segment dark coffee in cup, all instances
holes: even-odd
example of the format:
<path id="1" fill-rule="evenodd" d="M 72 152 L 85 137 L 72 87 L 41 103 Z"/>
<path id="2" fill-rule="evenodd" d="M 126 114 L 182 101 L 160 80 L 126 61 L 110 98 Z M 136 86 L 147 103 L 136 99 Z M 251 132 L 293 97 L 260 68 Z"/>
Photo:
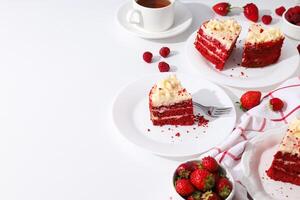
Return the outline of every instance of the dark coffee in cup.
<path id="1" fill-rule="evenodd" d="M 140 5 L 145 7 L 152 8 L 160 8 L 165 7 L 171 4 L 172 3 L 168 0 L 137 0 L 136 2 Z"/>

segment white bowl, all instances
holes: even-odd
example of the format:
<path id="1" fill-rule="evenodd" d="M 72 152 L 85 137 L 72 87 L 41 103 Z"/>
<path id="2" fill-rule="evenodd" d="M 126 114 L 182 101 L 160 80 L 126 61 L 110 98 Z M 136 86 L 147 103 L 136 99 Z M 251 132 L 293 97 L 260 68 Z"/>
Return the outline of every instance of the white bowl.
<path id="1" fill-rule="evenodd" d="M 219 163 L 218 163 L 221 168 L 225 171 L 226 175 L 226 176 L 230 181 L 232 184 L 232 190 L 230 194 L 225 200 L 232 200 L 234 196 L 235 192 L 235 183 L 233 177 L 231 173 L 227 167 Z M 186 200 L 183 197 L 178 194 L 175 188 L 174 182 L 176 175 L 176 170 L 180 164 L 182 164 L 188 162 L 195 161 L 199 161 L 202 159 L 196 160 L 198 159 L 194 159 L 192 160 L 188 160 L 181 163 L 177 166 L 172 175 L 172 180 L 171 184 L 173 185 L 172 189 L 174 194 L 176 197 L 175 199 L 182 200 Z"/>
<path id="2" fill-rule="evenodd" d="M 287 11 L 287 10 L 283 13 L 282 18 L 281 27 L 283 32 L 289 37 L 296 40 L 300 40 L 300 26 L 298 26 L 289 22 L 286 18 L 285 16 Z"/>

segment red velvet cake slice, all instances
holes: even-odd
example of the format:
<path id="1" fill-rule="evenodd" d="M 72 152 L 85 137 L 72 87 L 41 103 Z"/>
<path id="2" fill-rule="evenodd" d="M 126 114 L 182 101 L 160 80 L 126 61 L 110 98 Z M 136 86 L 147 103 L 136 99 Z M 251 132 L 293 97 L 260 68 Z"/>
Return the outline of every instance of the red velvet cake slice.
<path id="1" fill-rule="evenodd" d="M 284 36 L 282 32 L 281 32 L 279 28 L 273 28 L 264 29 L 261 25 L 257 24 L 252 24 L 249 29 L 247 37 L 244 45 L 241 65 L 245 67 L 261 67 L 276 63 L 279 58 L 281 54 L 281 48 L 284 40 Z"/>
<path id="2" fill-rule="evenodd" d="M 270 168 L 266 172 L 269 177 L 274 180 L 279 181 L 295 184 L 300 186 L 300 120 L 295 120 L 290 126 L 280 145 L 279 150 L 274 156 L 274 159 Z"/>
<path id="3" fill-rule="evenodd" d="M 196 39 L 194 43 L 196 48 L 200 53 L 204 57 L 213 64 L 218 70 L 222 70 L 234 47 L 238 37 L 241 31 L 241 27 L 235 20 L 231 19 L 223 20 L 215 19 L 211 19 L 211 20 L 204 22 L 198 31 Z"/>
<path id="4" fill-rule="evenodd" d="M 172 75 L 167 78 L 158 82 L 157 84 L 153 86 L 151 90 L 149 95 L 149 99 L 150 117 L 154 125 L 193 125 L 194 123 L 193 107 L 191 94 L 188 93 L 185 88 L 183 88 L 180 82 L 175 75 Z"/>

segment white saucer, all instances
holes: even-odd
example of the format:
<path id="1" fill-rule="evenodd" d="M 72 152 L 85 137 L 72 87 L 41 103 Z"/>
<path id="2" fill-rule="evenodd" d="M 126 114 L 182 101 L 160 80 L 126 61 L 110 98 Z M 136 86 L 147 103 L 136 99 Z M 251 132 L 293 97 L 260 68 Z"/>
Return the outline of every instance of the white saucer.
<path id="1" fill-rule="evenodd" d="M 242 27 L 242 31 L 238 40 L 236 46 L 229 59 L 226 63 L 225 68 L 221 71 L 218 70 L 199 53 L 195 48 L 194 43 L 196 36 L 196 32 L 193 33 L 189 38 L 186 43 L 186 57 L 190 65 L 187 65 L 194 71 L 199 75 L 217 83 L 241 88 L 254 88 L 265 87 L 273 85 L 281 82 L 287 79 L 294 74 L 298 67 L 299 63 L 299 55 L 293 43 L 290 39 L 286 37 L 284 41 L 280 58 L 276 63 L 262 68 L 247 68 L 240 66 L 241 61 L 242 57 L 242 51 L 248 28 L 250 24 L 249 22 L 239 18 L 240 17 L 235 18 Z"/>
<path id="2" fill-rule="evenodd" d="M 231 114 L 217 118 L 212 118 L 206 115 L 195 108 L 194 114 L 200 113 L 210 120 L 207 127 L 195 124 L 191 126 L 153 126 L 150 118 L 148 94 L 153 85 L 159 80 L 168 76 L 170 73 L 162 73 L 147 76 L 131 83 L 122 89 L 117 96 L 113 104 L 112 113 L 114 124 L 120 133 L 128 140 L 144 149 L 156 154 L 173 157 L 190 156 L 203 153 L 219 144 L 230 135 L 235 123 L 236 118 L 236 114 L 234 106 L 231 100 L 222 88 L 206 80 L 193 75 L 183 74 L 176 74 L 182 84 L 192 95 L 194 101 L 207 105 L 215 105 L 221 107 L 233 107 Z"/>
<path id="3" fill-rule="evenodd" d="M 246 186 L 249 193 L 253 198 L 255 200 L 293 200 L 300 199 L 300 186 L 273 180 L 268 177 L 265 171 L 270 167 L 273 160 L 274 154 L 278 151 L 279 145 L 286 132 L 289 127 L 282 127 L 280 128 L 274 129 L 266 132 L 261 135 L 256 137 L 247 144 L 245 151 L 243 154 L 241 163 L 245 176 L 243 179 L 243 184 Z"/>
<path id="4" fill-rule="evenodd" d="M 171 37 L 179 34 L 186 30 L 191 24 L 192 22 L 192 15 L 191 13 L 185 5 L 177 1 L 175 3 L 175 18 L 173 26 L 168 30 L 167 31 L 157 32 L 150 32 L 142 29 L 136 25 L 132 24 L 127 21 L 127 17 L 128 13 L 132 6 L 130 1 L 122 5 L 119 9 L 117 13 L 117 19 L 120 25 L 126 30 L 135 35 L 143 38 L 152 39 L 159 39 Z"/>

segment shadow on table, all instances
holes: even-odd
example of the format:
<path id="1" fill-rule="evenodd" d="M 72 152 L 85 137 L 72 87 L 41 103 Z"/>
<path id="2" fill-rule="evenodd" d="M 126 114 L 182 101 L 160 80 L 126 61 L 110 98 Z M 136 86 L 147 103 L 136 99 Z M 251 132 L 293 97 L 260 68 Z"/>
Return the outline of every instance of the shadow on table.
<path id="1" fill-rule="evenodd" d="M 189 36 L 199 28 L 204 21 L 209 19 L 213 17 L 214 15 L 210 7 L 201 3 L 195 2 L 186 2 L 188 3 L 183 3 L 190 11 L 193 17 L 193 20 L 191 25 L 187 30 L 180 34 L 170 38 L 162 39 L 151 39 L 150 41 L 161 43 L 177 43 L 186 41 Z"/>

